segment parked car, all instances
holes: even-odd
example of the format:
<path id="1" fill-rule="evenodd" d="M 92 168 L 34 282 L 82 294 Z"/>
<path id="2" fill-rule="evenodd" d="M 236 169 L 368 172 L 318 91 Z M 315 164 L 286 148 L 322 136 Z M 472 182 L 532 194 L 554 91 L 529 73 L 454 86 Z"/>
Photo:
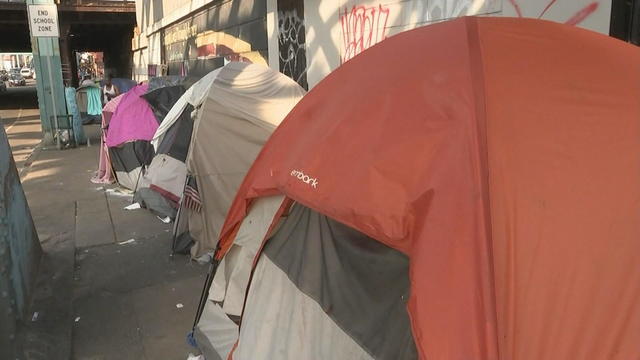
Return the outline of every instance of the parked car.
<path id="1" fill-rule="evenodd" d="M 9 77 L 9 75 L 7 71 L 3 69 L 1 70 L 0 71 L 0 81 L 8 81 Z"/>
<path id="2" fill-rule="evenodd" d="M 29 68 L 25 67 L 21 69 L 20 72 L 21 75 L 26 78 L 31 78 L 32 76 L 32 70 Z"/>
<path id="3" fill-rule="evenodd" d="M 12 72 L 9 78 L 9 86 L 24 86 L 26 85 L 26 81 L 24 77 L 19 73 L 16 73 Z"/>
<path id="4" fill-rule="evenodd" d="M 7 87 L 4 81 L 0 81 L 0 93 L 6 92 L 7 91 Z"/>

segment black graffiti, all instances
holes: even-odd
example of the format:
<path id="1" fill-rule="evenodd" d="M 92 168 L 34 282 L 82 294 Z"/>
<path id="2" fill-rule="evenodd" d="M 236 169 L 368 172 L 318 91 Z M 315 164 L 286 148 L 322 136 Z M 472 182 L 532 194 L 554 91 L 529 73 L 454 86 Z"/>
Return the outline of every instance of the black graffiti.
<path id="1" fill-rule="evenodd" d="M 306 73 L 307 69 L 307 65 L 305 43 L 305 30 L 304 21 L 295 8 L 291 10 L 278 12 L 278 23 L 279 63 L 280 71 L 294 80 L 303 88 L 308 89 L 307 78 Z"/>

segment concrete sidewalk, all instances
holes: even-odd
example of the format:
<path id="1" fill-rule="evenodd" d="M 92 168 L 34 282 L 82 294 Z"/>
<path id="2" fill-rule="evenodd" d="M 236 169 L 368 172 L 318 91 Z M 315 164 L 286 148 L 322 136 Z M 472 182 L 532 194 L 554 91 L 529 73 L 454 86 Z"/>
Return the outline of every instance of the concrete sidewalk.
<path id="1" fill-rule="evenodd" d="M 3 110 L 0 115 L 11 146 L 14 159 L 19 172 L 28 164 L 27 162 L 36 147 L 40 144 L 42 136 L 38 109 L 16 109 L 12 110 Z"/>
<path id="2" fill-rule="evenodd" d="M 190 261 L 189 257 L 180 255 L 171 256 L 171 224 L 165 224 L 145 209 L 123 210 L 132 201 L 130 196 L 108 190 L 116 187 L 94 184 L 88 181 L 97 167 L 98 145 L 66 150 L 43 150 L 23 159 L 22 182 L 45 254 L 36 286 L 31 312 L 38 315 L 24 328 L 26 359 L 136 359 L 185 359 L 191 350 L 184 340 L 191 328 L 207 268 Z M 94 144 L 99 144 L 99 127 L 85 127 Z M 23 133 L 15 133 L 17 142 Z"/>

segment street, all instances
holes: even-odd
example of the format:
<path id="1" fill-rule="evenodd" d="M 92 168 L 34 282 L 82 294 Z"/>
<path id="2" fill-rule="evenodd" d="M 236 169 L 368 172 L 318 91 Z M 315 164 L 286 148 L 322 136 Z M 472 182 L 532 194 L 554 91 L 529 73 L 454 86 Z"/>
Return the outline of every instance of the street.
<path id="1" fill-rule="evenodd" d="M 35 80 L 29 79 L 28 86 L 20 87 L 8 87 L 6 92 L 0 93 L 0 118 L 7 132 L 17 166 L 21 168 L 35 147 L 40 141 L 42 137 L 39 115 L 37 96 L 35 84 Z"/>
<path id="2" fill-rule="evenodd" d="M 0 111 L 3 110 L 26 108 L 38 108 L 36 88 L 36 80 L 30 79 L 26 79 L 27 86 L 10 87 L 7 81 L 7 92 L 0 92 Z"/>

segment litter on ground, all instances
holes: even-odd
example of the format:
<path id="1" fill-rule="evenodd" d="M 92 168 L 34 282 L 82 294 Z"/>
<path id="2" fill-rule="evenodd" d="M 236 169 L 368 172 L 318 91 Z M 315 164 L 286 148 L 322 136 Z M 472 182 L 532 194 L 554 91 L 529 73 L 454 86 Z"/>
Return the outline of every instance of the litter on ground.
<path id="1" fill-rule="evenodd" d="M 127 190 L 118 188 L 117 189 L 111 188 L 112 189 L 107 189 L 106 188 L 105 193 L 116 196 L 123 197 L 132 197 L 133 195 L 133 193 Z"/>
<path id="2" fill-rule="evenodd" d="M 141 206 L 138 202 L 131 204 L 123 208 L 126 210 L 131 210 L 140 209 L 141 207 Z"/>
<path id="3" fill-rule="evenodd" d="M 168 216 L 164 218 L 163 218 L 159 216 L 156 217 L 164 223 L 167 224 L 171 222 L 171 218 Z"/>

